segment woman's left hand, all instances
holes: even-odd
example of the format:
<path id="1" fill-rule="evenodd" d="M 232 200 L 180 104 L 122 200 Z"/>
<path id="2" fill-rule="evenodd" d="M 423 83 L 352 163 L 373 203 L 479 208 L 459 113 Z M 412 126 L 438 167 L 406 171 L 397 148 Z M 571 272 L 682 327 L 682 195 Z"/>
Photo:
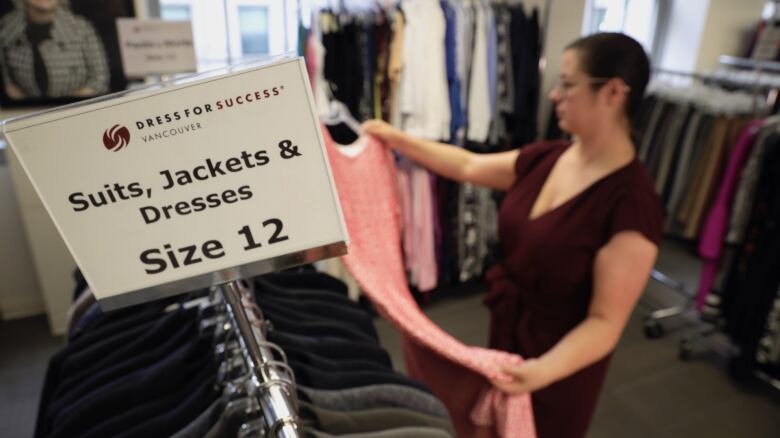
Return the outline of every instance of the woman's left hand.
<path id="1" fill-rule="evenodd" d="M 552 383 L 553 379 L 549 372 L 549 368 L 544 363 L 537 359 L 528 359 L 519 365 L 503 367 L 503 371 L 510 380 L 492 380 L 493 385 L 505 393 L 513 395 L 518 395 L 532 392 L 545 387 Z"/>

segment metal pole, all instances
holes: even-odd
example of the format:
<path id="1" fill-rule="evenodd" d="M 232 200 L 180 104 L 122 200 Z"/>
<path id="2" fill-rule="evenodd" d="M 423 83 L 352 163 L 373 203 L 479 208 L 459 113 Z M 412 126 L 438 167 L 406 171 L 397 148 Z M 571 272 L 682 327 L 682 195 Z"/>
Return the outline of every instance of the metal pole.
<path id="1" fill-rule="evenodd" d="M 220 286 L 220 290 L 226 305 L 228 315 L 236 330 L 242 353 L 250 372 L 252 385 L 260 403 L 262 413 L 270 430 L 272 436 L 284 438 L 300 438 L 299 432 L 300 428 L 291 399 L 293 395 L 288 393 L 287 386 L 282 375 L 273 367 L 269 366 L 274 360 L 271 350 L 267 347 L 260 345 L 266 343 L 265 339 L 257 339 L 262 334 L 253 329 L 241 300 L 241 288 L 235 280 Z"/>

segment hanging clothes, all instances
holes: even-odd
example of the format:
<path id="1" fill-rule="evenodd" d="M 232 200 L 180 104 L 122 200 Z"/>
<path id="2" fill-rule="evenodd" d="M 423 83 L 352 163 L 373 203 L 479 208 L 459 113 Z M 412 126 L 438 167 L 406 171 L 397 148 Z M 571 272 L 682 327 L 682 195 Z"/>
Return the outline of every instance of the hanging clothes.
<path id="1" fill-rule="evenodd" d="M 423 292 L 432 290 L 437 286 L 438 276 L 438 267 L 436 257 L 436 253 L 434 221 L 434 201 L 430 173 L 405 158 L 400 158 L 398 172 L 400 178 L 398 183 L 408 185 L 402 189 L 408 196 L 405 206 L 406 218 L 404 225 L 404 250 L 407 270 L 410 283 Z"/>
<path id="2" fill-rule="evenodd" d="M 405 24 L 404 28 L 403 67 L 399 102 L 401 113 L 400 128 L 411 135 L 433 140 L 448 139 L 450 130 L 450 108 L 446 66 L 445 41 L 446 21 L 438 0 L 403 0 L 400 5 L 404 13 Z"/>
<path id="3" fill-rule="evenodd" d="M 394 17 L 392 26 L 393 30 L 393 35 L 391 40 L 387 74 L 389 82 L 389 115 L 387 120 L 394 126 L 400 126 L 401 120 L 401 112 L 398 97 L 402 79 L 402 74 L 404 67 L 403 44 L 406 24 L 402 9 L 398 8 L 394 13 Z"/>
<path id="4" fill-rule="evenodd" d="M 717 322 L 723 318 L 724 308 L 723 298 L 727 293 L 728 284 L 740 247 L 744 242 L 763 161 L 767 150 L 772 141 L 777 129 L 777 122 L 771 123 L 764 122 L 745 164 L 740 172 L 739 181 L 736 188 L 728 222 L 728 228 L 716 276 L 709 290 L 700 289 L 701 294 L 705 294 L 701 308 L 702 317 L 710 321 Z M 703 275 L 708 275 L 705 265 Z"/>
<path id="5" fill-rule="evenodd" d="M 357 120 L 380 116 L 410 134 L 433 140 L 450 142 L 477 152 L 493 152 L 512 149 L 532 140 L 535 135 L 538 88 L 539 32 L 535 11 L 527 16 L 521 5 L 492 4 L 485 0 L 405 0 L 388 13 L 377 9 L 333 12 L 324 10 L 315 21 L 311 34 L 322 40 L 322 49 L 315 44 L 308 45 L 314 53 L 306 55 L 314 64 L 314 85 L 320 113 L 327 114 L 329 94 L 345 103 Z M 399 177 L 409 200 L 431 199 L 433 206 L 423 206 L 418 202 L 403 203 L 409 211 L 404 247 L 410 284 L 416 289 L 425 292 L 437 287 L 482 277 L 488 260 L 494 257 L 495 226 L 481 222 L 496 217 L 497 203 L 491 190 L 444 184 L 431 175 L 427 184 L 421 172 L 402 162 Z M 367 82 L 373 77 L 373 89 Z"/>
<path id="6" fill-rule="evenodd" d="M 85 312 L 79 308 L 93 294 L 83 289 L 70 312 L 74 319 L 67 345 L 50 359 L 41 395 L 35 437 L 236 437 L 244 423 L 252 424 L 261 414 L 250 385 L 240 384 L 242 378 L 248 378 L 240 349 L 246 347 L 236 342 L 223 308 L 206 290 L 104 313 L 94 301 Z M 250 310 L 250 322 L 276 352 L 274 370 L 288 383 L 284 388 L 296 394 L 302 436 L 340 436 L 346 434 L 373 434 L 390 437 L 410 436 L 448 438 L 455 434 L 445 406 L 422 384 L 392 370 L 390 356 L 379 346 L 371 315 L 347 297 L 347 286 L 332 277 L 304 268 L 247 279 L 255 291 L 244 290 L 241 298 L 258 304 L 264 318 Z M 295 372 L 294 382 L 278 364 L 286 364 Z M 280 405 L 272 403 L 262 409 L 275 409 Z M 254 376 L 262 382 L 264 375 Z"/>
<path id="7" fill-rule="evenodd" d="M 454 1 L 449 1 L 443 0 L 440 2 L 445 18 L 446 24 L 445 43 L 447 76 L 451 117 L 451 123 L 448 140 L 453 143 L 458 143 L 458 132 L 466 127 L 465 105 L 462 101 L 461 84 L 461 77 L 458 71 L 458 60 L 459 51 L 457 46 L 458 42 L 459 27 L 462 23 L 462 13 L 457 6 L 453 6 Z"/>
<path id="8" fill-rule="evenodd" d="M 641 138 L 638 139 L 638 154 L 655 181 L 655 188 L 661 197 L 667 212 L 666 232 L 687 239 L 698 239 L 707 215 L 715 200 L 717 189 L 726 169 L 726 164 L 739 135 L 748 122 L 748 118 L 744 115 L 752 105 L 752 97 L 740 92 L 728 93 L 713 87 L 711 98 L 724 100 L 722 108 L 718 110 L 701 101 L 704 91 L 694 93 L 674 88 L 667 89 L 655 83 L 650 89 L 651 95 L 643 104 L 639 117 Z"/>
<path id="9" fill-rule="evenodd" d="M 484 144 L 488 137 L 491 113 L 488 62 L 488 38 L 487 34 L 488 20 L 486 9 L 480 0 L 476 0 L 473 5 L 474 11 L 474 36 L 468 100 L 468 115 L 469 123 L 467 131 L 467 140 Z"/>
<path id="10" fill-rule="evenodd" d="M 717 272 L 725 238 L 727 231 L 730 208 L 740 173 L 750 153 L 764 120 L 758 120 L 750 123 L 743 131 L 730 157 L 728 167 L 721 182 L 717 197 L 709 213 L 703 228 L 699 245 L 699 254 L 704 261 L 697 294 L 697 308 L 701 309 L 707 294 L 712 288 Z"/>
<path id="11" fill-rule="evenodd" d="M 740 244 L 738 252 L 732 265 L 723 297 L 722 309 L 726 332 L 740 349 L 740 355 L 746 361 L 756 366 L 764 367 L 775 378 L 780 377 L 780 363 L 767 363 L 767 358 L 760 358 L 762 350 L 760 343 L 767 333 L 777 329 L 766 325 L 772 321 L 769 317 L 774 306 L 780 286 L 780 271 L 776 262 L 780 259 L 780 229 L 776 226 L 780 218 L 780 135 L 774 133 L 767 138 L 752 207 L 744 241 Z"/>

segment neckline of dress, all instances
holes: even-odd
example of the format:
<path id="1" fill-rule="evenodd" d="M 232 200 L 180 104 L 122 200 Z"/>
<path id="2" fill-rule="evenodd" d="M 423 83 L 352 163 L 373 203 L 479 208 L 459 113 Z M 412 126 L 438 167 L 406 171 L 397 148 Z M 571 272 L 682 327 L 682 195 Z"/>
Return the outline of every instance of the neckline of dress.
<path id="1" fill-rule="evenodd" d="M 558 205 L 543 212 L 535 217 L 530 217 L 533 209 L 556 164 L 565 151 L 572 145 L 569 145 L 560 152 L 549 168 L 542 183 L 536 193 L 527 214 L 525 216 L 528 223 L 534 222 L 544 218 L 562 209 L 566 206 L 572 203 L 603 182 L 633 166 L 638 159 L 636 153 L 633 159 L 626 164 L 611 171 L 593 182 L 585 188 Z"/>
<path id="2" fill-rule="evenodd" d="M 349 159 L 355 159 L 365 152 L 369 143 L 367 135 L 361 135 L 353 142 L 349 144 L 341 144 L 335 141 L 328 130 L 326 125 L 322 124 L 322 129 L 326 142 L 330 142 L 335 146 L 335 150 L 342 156 Z"/>

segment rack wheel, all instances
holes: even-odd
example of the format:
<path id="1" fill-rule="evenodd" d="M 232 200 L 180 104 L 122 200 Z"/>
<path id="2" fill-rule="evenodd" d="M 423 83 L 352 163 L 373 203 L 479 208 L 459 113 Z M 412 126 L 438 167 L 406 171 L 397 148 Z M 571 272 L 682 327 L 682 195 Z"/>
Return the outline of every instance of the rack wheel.
<path id="1" fill-rule="evenodd" d="M 664 335 L 664 330 L 662 325 L 657 321 L 653 319 L 646 318 L 644 322 L 644 332 L 645 336 L 649 339 L 658 339 Z"/>
<path id="2" fill-rule="evenodd" d="M 691 341 L 687 339 L 683 339 L 680 341 L 678 357 L 682 361 L 688 361 L 692 358 L 693 352 L 693 345 Z"/>

